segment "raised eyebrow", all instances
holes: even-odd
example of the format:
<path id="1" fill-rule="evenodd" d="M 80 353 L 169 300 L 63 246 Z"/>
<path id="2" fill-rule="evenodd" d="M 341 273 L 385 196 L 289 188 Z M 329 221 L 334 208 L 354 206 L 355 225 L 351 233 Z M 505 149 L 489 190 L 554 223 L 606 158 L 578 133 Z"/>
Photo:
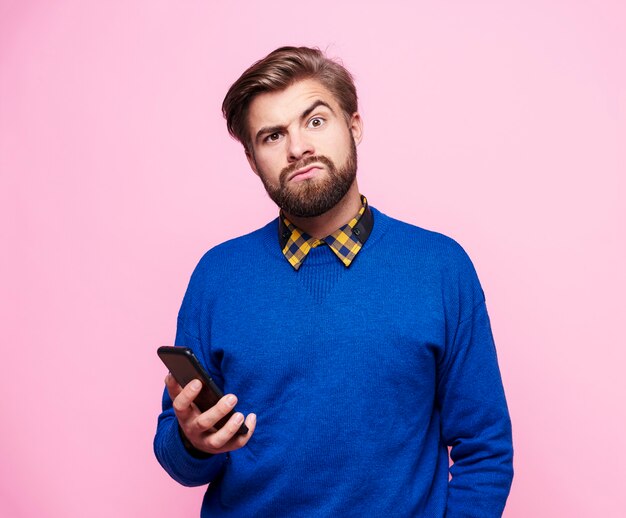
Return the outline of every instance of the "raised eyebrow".
<path id="1" fill-rule="evenodd" d="M 334 110 L 332 108 L 329 104 L 322 100 L 317 100 L 308 108 L 302 113 L 300 118 L 301 120 L 302 121 L 308 117 L 317 107 L 322 106 L 323 106 L 330 110 L 331 113 L 335 114 Z"/>

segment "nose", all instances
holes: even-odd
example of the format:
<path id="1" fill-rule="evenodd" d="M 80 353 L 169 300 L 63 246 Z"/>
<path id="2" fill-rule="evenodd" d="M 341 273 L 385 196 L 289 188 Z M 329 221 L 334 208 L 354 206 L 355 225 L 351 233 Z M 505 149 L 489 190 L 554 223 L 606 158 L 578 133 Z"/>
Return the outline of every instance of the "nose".
<path id="1" fill-rule="evenodd" d="M 295 162 L 301 159 L 314 154 L 314 146 L 308 137 L 300 131 L 294 131 L 289 135 L 288 158 L 289 162 Z"/>

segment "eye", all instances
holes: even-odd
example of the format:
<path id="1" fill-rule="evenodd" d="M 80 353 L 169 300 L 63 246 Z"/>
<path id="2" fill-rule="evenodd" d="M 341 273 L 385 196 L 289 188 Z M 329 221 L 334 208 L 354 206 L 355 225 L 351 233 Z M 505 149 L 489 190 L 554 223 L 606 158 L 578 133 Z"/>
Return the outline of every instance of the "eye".
<path id="1" fill-rule="evenodd" d="M 325 121 L 326 120 L 321 117 L 315 117 L 311 119 L 310 118 L 308 125 L 308 127 L 314 128 L 318 128 L 322 126 L 325 122 Z"/>
<path id="2" fill-rule="evenodd" d="M 274 132 L 265 137 L 264 142 L 269 142 L 267 143 L 275 142 L 279 140 L 281 136 L 281 134 L 277 132 Z"/>

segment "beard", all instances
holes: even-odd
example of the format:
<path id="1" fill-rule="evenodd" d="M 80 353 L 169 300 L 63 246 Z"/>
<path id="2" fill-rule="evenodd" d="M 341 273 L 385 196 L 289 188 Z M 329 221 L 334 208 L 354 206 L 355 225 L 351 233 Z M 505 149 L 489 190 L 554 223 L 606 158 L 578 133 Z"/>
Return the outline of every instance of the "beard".
<path id="1" fill-rule="evenodd" d="M 301 160 L 282 170 L 280 174 L 278 186 L 267 181 L 266 176 L 257 166 L 259 175 L 270 198 L 286 213 L 298 217 L 315 217 L 323 214 L 338 204 L 350 189 L 356 177 L 357 163 L 357 153 L 354 139 L 351 135 L 351 147 L 349 155 L 342 167 L 337 168 L 332 160 L 322 155 L 311 156 Z M 290 175 L 297 170 L 314 163 L 321 163 L 325 165 L 328 174 L 321 178 L 317 177 L 294 183 L 287 180 Z"/>

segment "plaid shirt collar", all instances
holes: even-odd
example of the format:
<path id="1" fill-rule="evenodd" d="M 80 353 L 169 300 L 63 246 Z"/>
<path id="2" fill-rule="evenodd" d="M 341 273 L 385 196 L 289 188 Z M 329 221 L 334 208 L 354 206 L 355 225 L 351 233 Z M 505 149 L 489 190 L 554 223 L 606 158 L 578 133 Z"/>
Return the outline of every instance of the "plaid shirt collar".
<path id="1" fill-rule="evenodd" d="M 349 222 L 328 236 L 322 239 L 313 238 L 298 228 L 289 221 L 281 211 L 279 219 L 279 242 L 284 256 L 295 270 L 299 269 L 311 249 L 324 244 L 328 245 L 345 266 L 349 267 L 367 240 L 373 227 L 373 217 L 365 197 L 361 195 L 362 206 L 357 215 Z"/>

